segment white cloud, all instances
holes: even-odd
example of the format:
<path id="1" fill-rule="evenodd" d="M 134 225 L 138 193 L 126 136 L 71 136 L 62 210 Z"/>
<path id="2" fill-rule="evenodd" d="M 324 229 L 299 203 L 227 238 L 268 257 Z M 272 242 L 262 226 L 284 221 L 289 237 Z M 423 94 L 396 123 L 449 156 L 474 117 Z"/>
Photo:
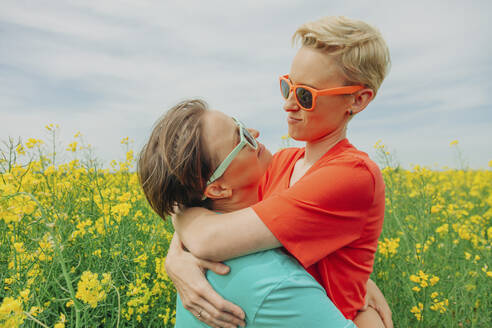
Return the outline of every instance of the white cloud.
<path id="1" fill-rule="evenodd" d="M 2 117 L 0 140 L 9 135 L 31 136 L 42 135 L 44 125 L 51 122 L 60 122 L 68 142 L 72 133 L 81 130 L 106 161 L 119 154 L 119 138 L 129 135 L 141 146 L 154 120 L 165 110 L 183 98 L 198 96 L 206 99 L 213 107 L 240 118 L 248 124 L 260 128 L 264 142 L 273 149 L 277 148 L 286 127 L 277 80 L 278 75 L 288 72 L 295 49 L 290 46 L 290 35 L 300 23 L 329 14 L 340 14 L 366 20 L 379 28 L 387 40 L 392 54 L 393 67 L 376 100 L 352 123 L 351 140 L 368 152 L 376 140 L 382 138 L 395 148 L 404 163 L 428 163 L 430 159 L 449 158 L 448 139 L 458 139 L 474 168 L 484 164 L 483 140 L 492 139 L 492 115 L 487 109 L 486 97 L 492 86 L 487 77 L 492 71 L 488 56 L 491 50 L 488 22 L 489 2 L 467 3 L 452 1 L 416 2 L 364 1 L 335 4 L 315 0 L 308 5 L 302 1 L 259 1 L 237 2 L 215 1 L 158 2 L 150 1 L 79 1 L 63 2 L 41 1 L 5 1 L 0 12 L 1 45 L 0 50 L 0 113 Z M 481 115 L 475 121 L 472 115 Z"/>

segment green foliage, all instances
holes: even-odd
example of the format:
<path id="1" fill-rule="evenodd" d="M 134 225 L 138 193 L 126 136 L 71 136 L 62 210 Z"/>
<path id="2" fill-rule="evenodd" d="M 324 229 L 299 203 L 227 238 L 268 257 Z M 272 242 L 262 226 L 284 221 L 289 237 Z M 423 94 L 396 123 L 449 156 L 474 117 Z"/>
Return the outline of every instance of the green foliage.
<path id="1" fill-rule="evenodd" d="M 126 155 L 124 160 L 111 162 L 112 169 L 102 169 L 79 135 L 66 149 L 72 158 L 64 164 L 57 164 L 56 127 L 50 124 L 47 128 L 52 137 L 49 149 L 42 140 L 30 139 L 24 144 L 10 140 L 0 151 L 0 326 L 13 327 L 22 326 L 89 327 L 172 327 L 174 322 L 176 292 L 164 269 L 165 258 L 173 232 L 172 225 L 156 216 L 149 206 L 140 188 L 136 174 L 130 172 L 135 162 L 128 138 L 122 140 Z M 373 279 L 384 293 L 393 311 L 393 317 L 396 327 L 491 327 L 492 291 L 491 251 L 492 231 L 492 172 L 484 170 L 452 170 L 434 171 L 417 166 L 410 170 L 401 169 L 384 146 L 377 143 L 379 161 L 384 165 L 383 174 L 386 184 L 386 217 L 375 263 Z M 283 141 L 288 145 L 288 136 Z"/>

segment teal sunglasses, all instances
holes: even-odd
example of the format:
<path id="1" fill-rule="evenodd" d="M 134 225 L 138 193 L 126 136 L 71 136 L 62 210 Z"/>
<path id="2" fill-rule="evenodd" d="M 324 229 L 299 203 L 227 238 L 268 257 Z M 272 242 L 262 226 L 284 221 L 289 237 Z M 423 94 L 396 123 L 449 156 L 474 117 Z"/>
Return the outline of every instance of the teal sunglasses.
<path id="1" fill-rule="evenodd" d="M 256 140 L 245 127 L 240 121 L 235 118 L 233 118 L 239 128 L 240 141 L 237 146 L 233 149 L 217 168 L 208 181 L 207 184 L 208 185 L 215 181 L 222 176 L 229 166 L 233 160 L 242 149 L 246 145 L 250 146 L 252 149 L 256 150 L 258 147 Z"/>

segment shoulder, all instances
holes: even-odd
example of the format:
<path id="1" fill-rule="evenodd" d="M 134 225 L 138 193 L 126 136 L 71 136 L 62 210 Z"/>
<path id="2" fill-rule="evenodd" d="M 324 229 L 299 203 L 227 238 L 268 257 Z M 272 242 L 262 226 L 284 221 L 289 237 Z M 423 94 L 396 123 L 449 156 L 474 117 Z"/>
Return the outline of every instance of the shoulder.
<path id="1" fill-rule="evenodd" d="M 249 285 L 253 289 L 257 290 L 258 294 L 269 294 L 277 285 L 282 284 L 293 277 L 297 279 L 305 279 L 310 282 L 317 285 L 314 279 L 295 259 L 280 248 L 276 248 L 251 254 L 226 261 L 225 263 L 231 267 L 231 272 L 225 276 L 218 275 L 208 271 L 206 275 L 210 278 L 229 280 L 230 282 L 239 286 Z"/>
<path id="2" fill-rule="evenodd" d="M 257 313 L 267 299 L 273 295 L 278 295 L 279 291 L 286 291 L 286 284 L 290 281 L 298 281 L 307 285 L 309 283 L 316 288 L 317 283 L 301 266 L 293 257 L 285 253 L 280 249 L 273 249 L 252 254 L 236 258 L 225 262 L 231 269 L 228 275 L 218 275 L 211 271 L 207 271 L 207 278 L 214 289 L 226 299 L 241 306 L 250 320 L 256 317 Z M 248 286 L 248 293 L 244 293 L 244 286 Z"/>
<path id="3" fill-rule="evenodd" d="M 305 274 L 295 273 L 286 276 L 275 285 L 266 296 L 254 317 L 253 322 L 256 326 L 265 327 L 280 327 L 284 328 L 291 327 L 322 327 L 329 323 L 331 327 L 351 327 L 348 320 L 344 318 L 342 314 L 327 296 L 326 292 L 320 284 L 316 282 L 314 278 L 305 271 Z"/>
<path id="4" fill-rule="evenodd" d="M 330 173 L 330 168 L 338 168 L 338 171 L 343 171 L 348 174 L 348 178 L 359 179 L 361 175 L 367 175 L 365 176 L 370 177 L 374 184 L 382 180 L 381 172 L 377 164 L 364 152 L 359 150 L 347 141 L 345 140 L 336 152 L 332 154 L 329 152 L 321 158 L 318 164 L 322 172 Z M 354 176 L 350 173 L 356 174 Z"/>

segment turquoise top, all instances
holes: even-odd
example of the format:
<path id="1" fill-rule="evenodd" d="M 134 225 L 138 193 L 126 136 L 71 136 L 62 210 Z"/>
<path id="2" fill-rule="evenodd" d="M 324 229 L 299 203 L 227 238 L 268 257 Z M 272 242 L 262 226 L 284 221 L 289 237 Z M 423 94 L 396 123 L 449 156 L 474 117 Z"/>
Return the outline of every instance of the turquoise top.
<path id="1" fill-rule="evenodd" d="M 293 258 L 279 249 L 274 249 L 236 258 L 225 262 L 231 269 L 230 274 L 222 276 L 207 270 L 207 279 L 215 290 L 223 297 L 241 307 L 246 315 L 246 327 L 253 328 L 325 327 L 356 328 L 352 321 L 346 319 L 327 296 L 322 286 Z M 197 319 L 188 311 L 184 308 L 178 295 L 176 310 L 176 328 L 210 327 Z"/>

